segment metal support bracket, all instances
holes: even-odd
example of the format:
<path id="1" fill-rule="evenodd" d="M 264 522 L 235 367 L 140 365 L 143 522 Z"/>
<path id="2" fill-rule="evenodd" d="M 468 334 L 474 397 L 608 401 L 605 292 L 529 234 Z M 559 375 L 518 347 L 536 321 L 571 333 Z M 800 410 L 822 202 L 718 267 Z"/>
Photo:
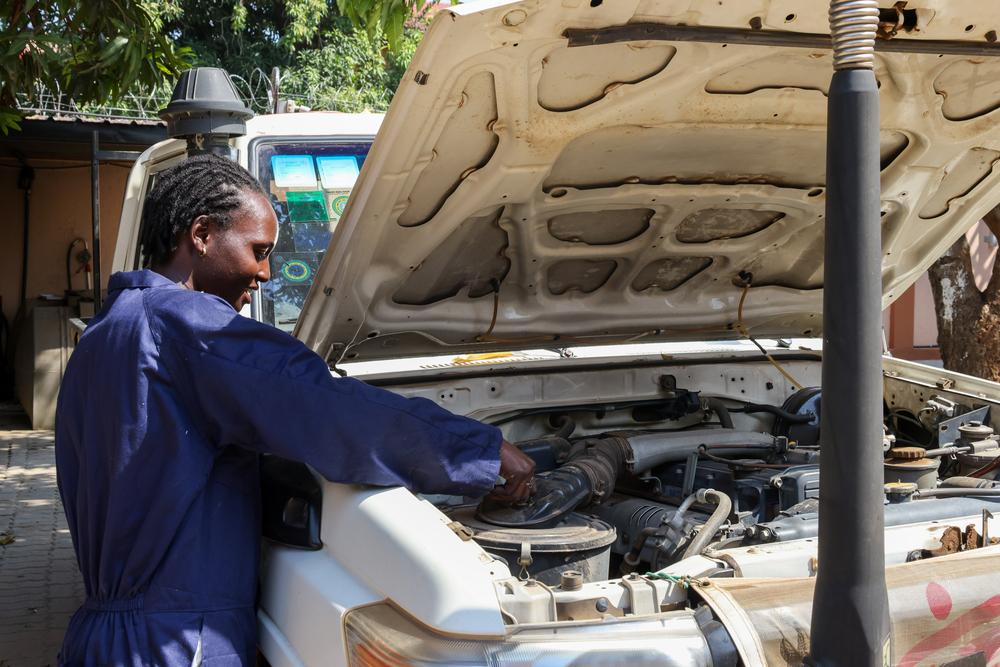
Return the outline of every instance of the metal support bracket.
<path id="1" fill-rule="evenodd" d="M 959 438 L 959 427 L 972 422 L 976 422 L 987 423 L 990 406 L 987 405 L 970 411 L 949 419 L 943 420 L 938 424 L 938 447 L 944 447 L 952 444 Z"/>
<path id="2" fill-rule="evenodd" d="M 654 614 L 659 612 L 659 604 L 657 590 L 653 582 L 636 574 L 632 574 L 619 580 L 621 584 L 629 592 L 631 611 L 632 615 L 639 615 Z"/>

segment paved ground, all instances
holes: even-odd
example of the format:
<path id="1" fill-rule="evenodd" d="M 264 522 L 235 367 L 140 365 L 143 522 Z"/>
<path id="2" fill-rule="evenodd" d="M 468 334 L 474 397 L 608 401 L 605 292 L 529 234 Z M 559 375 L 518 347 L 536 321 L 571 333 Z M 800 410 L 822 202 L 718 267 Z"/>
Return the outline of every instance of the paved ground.
<path id="1" fill-rule="evenodd" d="M 0 667 L 40 667 L 54 664 L 63 633 L 71 615 L 82 601 L 84 593 L 56 484 L 52 432 L 24 430 L 23 416 L 7 405 L 0 404 Z"/>

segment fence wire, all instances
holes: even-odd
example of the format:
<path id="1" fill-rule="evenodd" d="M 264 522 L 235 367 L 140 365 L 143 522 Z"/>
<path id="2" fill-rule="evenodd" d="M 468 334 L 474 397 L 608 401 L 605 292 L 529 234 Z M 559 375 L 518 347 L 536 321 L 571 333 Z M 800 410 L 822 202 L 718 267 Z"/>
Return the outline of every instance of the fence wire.
<path id="1" fill-rule="evenodd" d="M 158 113 L 169 103 L 172 91 L 166 87 L 150 91 L 130 91 L 114 104 L 78 104 L 59 89 L 54 90 L 37 84 L 32 92 L 17 95 L 18 110 L 24 114 L 105 120 L 159 120 Z M 258 114 L 270 112 L 274 107 L 274 86 L 269 74 L 258 67 L 247 77 L 231 74 L 230 79 L 243 102 L 253 111 Z M 330 108 L 331 101 L 317 92 L 311 92 L 290 94 L 280 90 L 279 80 L 279 94 L 282 100 L 292 100 L 296 105 L 314 108 Z"/>

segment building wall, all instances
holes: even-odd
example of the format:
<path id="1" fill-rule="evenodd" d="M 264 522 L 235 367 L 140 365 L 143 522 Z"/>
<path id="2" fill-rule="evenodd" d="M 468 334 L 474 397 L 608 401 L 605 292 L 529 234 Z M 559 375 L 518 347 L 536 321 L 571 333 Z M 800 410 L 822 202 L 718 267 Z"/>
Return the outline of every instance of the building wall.
<path id="1" fill-rule="evenodd" d="M 931 285 L 928 275 L 924 274 L 912 288 L 914 292 L 913 347 L 918 348 L 937 348 L 937 325 L 936 314 Z"/>
<path id="2" fill-rule="evenodd" d="M 888 309 L 885 319 L 886 335 L 890 350 L 895 356 L 917 360 L 939 360 L 937 341 L 937 325 L 935 307 L 929 279 L 926 273 Z M 984 290 L 990 280 L 997 255 L 997 239 L 981 221 L 966 234 L 969 243 L 974 277 L 978 289 Z"/>
<path id="3" fill-rule="evenodd" d="M 81 237 L 91 244 L 91 187 L 89 162 L 76 162 L 33 159 L 28 162 L 36 169 L 30 204 L 27 298 L 31 299 L 42 293 L 62 295 L 66 288 L 66 251 L 74 238 Z M 5 318 L 12 323 L 18 308 L 22 261 L 23 192 L 16 187 L 20 165 L 15 161 L 3 158 L 0 162 L 0 201 L 4 204 L 0 219 L 0 297 Z M 105 285 L 111 269 L 128 168 L 117 164 L 103 164 L 100 169 L 102 279 Z M 79 274 L 74 277 L 74 287 L 81 290 L 84 285 L 84 276 Z"/>

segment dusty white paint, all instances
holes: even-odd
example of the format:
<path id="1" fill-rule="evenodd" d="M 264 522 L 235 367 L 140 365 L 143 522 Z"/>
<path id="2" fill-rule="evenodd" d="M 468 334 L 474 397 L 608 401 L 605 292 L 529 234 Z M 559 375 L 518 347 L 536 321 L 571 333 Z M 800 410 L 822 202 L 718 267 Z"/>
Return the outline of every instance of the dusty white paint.
<path id="1" fill-rule="evenodd" d="M 296 336 L 334 362 L 536 348 L 558 335 L 560 345 L 615 344 L 630 340 L 692 340 L 738 336 L 733 324 L 741 293 L 732 280 L 740 269 L 754 273 L 756 283 L 743 306 L 744 323 L 757 336 L 814 336 L 822 331 L 822 238 L 825 203 L 823 160 L 829 74 L 810 49 L 678 42 L 667 66 L 651 44 L 576 46 L 568 58 L 565 28 L 599 28 L 648 20 L 667 24 L 742 29 L 758 16 L 769 31 L 828 31 L 824 5 L 781 0 L 736 3 L 622 0 L 602 3 L 489 2 L 459 5 L 439 14 L 397 92 L 316 279 L 316 287 L 299 320 Z M 887 236 L 883 265 L 883 306 L 900 296 L 940 254 L 995 204 L 1000 172 L 963 180 L 955 169 L 985 150 L 996 151 L 997 115 L 944 123 L 935 80 L 963 57 L 878 53 L 884 155 L 902 149 L 881 176 Z M 448 284 L 454 295 L 414 306 L 393 299 L 404 285 L 432 282 L 413 272 L 467 222 L 488 214 L 499 216 L 511 269 L 502 277 L 495 325 L 493 295 L 472 297 L 461 279 Z M 647 231 L 620 243 L 601 245 L 563 241 L 549 234 L 550 220 L 640 209 L 653 212 Z M 676 233 L 681 222 L 715 211 L 782 213 L 780 221 L 745 236 L 685 244 Z M 921 5 L 934 12 L 910 39 L 969 40 L 967 10 L 982 24 L 1000 11 L 964 0 L 935 1 Z M 637 288 L 636 277 L 663 259 L 711 257 L 713 263 L 675 289 Z M 603 284 L 589 291 L 552 289 L 552 269 L 568 259 L 580 268 L 615 261 L 615 268 Z M 919 215 L 936 195 L 948 202 L 941 213 Z M 738 94 L 731 89 L 733 80 L 754 81 L 754 93 Z M 412 225 L 413 206 L 430 218 Z M 544 108 L 554 99 L 566 112 Z M 665 146 L 676 159 L 663 165 Z M 493 89 L 480 90 L 486 72 Z M 503 20 L 513 11 L 524 20 Z M 580 70 L 590 83 L 581 90 Z"/>

